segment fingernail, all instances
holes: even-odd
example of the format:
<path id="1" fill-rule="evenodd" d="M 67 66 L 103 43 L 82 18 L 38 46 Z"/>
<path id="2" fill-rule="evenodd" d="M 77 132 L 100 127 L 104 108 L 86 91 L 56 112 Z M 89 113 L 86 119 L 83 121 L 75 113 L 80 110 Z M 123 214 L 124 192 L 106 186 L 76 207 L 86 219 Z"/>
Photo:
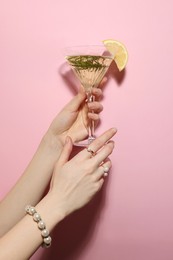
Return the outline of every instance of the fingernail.
<path id="1" fill-rule="evenodd" d="M 115 142 L 114 144 L 114 141 L 110 140 L 109 142 L 108 140 L 108 144 L 112 144 L 114 147 Z"/>
<path id="2" fill-rule="evenodd" d="M 116 133 L 117 132 L 117 128 L 112 128 L 112 130 Z"/>

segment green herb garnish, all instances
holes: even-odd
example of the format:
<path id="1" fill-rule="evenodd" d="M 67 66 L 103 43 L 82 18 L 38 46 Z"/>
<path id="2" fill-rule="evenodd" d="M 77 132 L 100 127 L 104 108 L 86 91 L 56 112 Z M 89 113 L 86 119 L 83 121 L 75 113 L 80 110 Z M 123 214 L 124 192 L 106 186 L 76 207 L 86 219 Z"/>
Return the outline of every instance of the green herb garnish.
<path id="1" fill-rule="evenodd" d="M 95 56 L 85 55 L 82 55 L 78 56 L 68 56 L 67 59 L 71 66 L 72 66 L 78 69 L 78 70 L 95 69 L 99 70 L 103 68 L 103 67 L 107 67 L 104 64 L 104 62 L 105 58 L 101 56 Z"/>

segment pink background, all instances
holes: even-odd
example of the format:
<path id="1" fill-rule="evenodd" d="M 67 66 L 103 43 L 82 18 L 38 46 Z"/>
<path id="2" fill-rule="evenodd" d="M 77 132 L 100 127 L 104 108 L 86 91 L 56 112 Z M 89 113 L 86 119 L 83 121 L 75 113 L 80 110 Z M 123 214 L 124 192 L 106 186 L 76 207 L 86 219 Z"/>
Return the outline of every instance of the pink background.
<path id="1" fill-rule="evenodd" d="M 172 34 L 173 18 L 172 12 L 173 5 L 171 0 L 144 0 L 119 1 L 109 0 L 105 1 L 93 0 L 84 1 L 78 0 L 67 1 L 43 0 L 0 0 L 0 7 L 0 156 L 1 160 L 0 169 L 0 194 L 2 198 L 21 175 L 37 147 L 41 138 L 52 119 L 60 109 L 74 95 L 63 76 L 62 65 L 64 61 L 61 52 L 65 46 L 85 44 L 99 44 L 103 39 L 112 38 L 120 40 L 127 46 L 129 53 L 129 60 L 126 72 L 120 75 L 113 69 L 109 75 L 109 79 L 104 91 L 102 122 L 97 131 L 97 135 L 113 125 L 119 129 L 116 138 L 116 148 L 112 156 L 113 168 L 103 190 L 89 206 L 67 219 L 57 228 L 52 249 L 45 251 L 40 249 L 31 259 L 92 260 L 173 260 L 173 161 L 172 157 L 173 133 L 172 111 L 173 107 L 173 73 L 172 69 L 173 51 L 173 38 Z"/>

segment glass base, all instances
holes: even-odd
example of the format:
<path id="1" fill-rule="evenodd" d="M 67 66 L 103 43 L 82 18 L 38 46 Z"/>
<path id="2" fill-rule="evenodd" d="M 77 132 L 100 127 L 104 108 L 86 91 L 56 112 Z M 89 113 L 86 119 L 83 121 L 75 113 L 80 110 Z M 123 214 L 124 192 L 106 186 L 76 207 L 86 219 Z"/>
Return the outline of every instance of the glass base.
<path id="1" fill-rule="evenodd" d="M 91 136 L 92 137 L 88 137 L 88 139 L 78 142 L 76 142 L 73 144 L 74 146 L 83 147 L 88 147 L 95 139 L 95 137 Z"/>

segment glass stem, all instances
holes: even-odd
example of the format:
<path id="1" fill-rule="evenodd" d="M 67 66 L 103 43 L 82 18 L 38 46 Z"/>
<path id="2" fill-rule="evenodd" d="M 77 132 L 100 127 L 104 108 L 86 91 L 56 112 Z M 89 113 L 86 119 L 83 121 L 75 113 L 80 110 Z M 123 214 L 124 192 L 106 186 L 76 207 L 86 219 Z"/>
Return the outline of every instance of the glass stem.
<path id="1" fill-rule="evenodd" d="M 88 139 L 89 143 L 90 143 L 95 139 L 94 134 L 95 129 L 94 120 L 90 120 L 88 130 L 88 136 L 89 134 Z M 85 93 L 87 94 L 87 101 L 88 103 L 96 101 L 95 100 L 95 96 L 91 94 L 93 93 L 90 92 Z M 94 113 L 94 111 L 92 110 L 89 112 Z"/>

